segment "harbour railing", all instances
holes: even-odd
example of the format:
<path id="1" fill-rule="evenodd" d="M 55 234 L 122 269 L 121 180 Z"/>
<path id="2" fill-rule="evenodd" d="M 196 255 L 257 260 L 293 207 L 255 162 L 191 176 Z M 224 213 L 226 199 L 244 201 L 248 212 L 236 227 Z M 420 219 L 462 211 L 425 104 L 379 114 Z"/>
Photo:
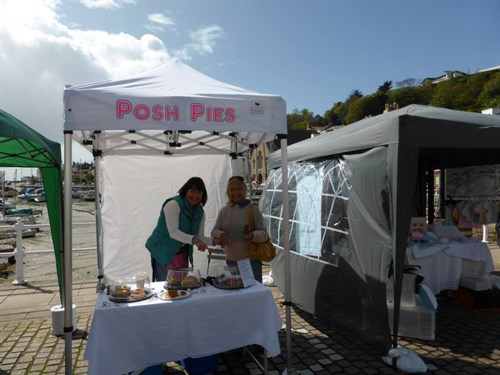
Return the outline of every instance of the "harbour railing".
<path id="1" fill-rule="evenodd" d="M 35 232 L 39 230 L 39 228 L 46 227 L 50 228 L 50 224 L 27 224 L 18 219 L 14 225 L 0 225 L 0 233 L 15 232 L 11 235 L 15 239 L 12 251 L 7 248 L 0 251 L 0 258 L 9 258 L 14 257 L 16 266 L 15 279 L 12 283 L 14 285 L 23 285 L 27 283 L 24 277 L 24 272 L 25 256 L 27 255 L 34 254 L 53 253 L 55 248 L 41 249 L 34 249 L 26 250 L 23 244 L 23 232 L 26 236 L 26 233 Z M 73 252 L 93 251 L 97 251 L 97 246 L 91 247 L 81 247 L 72 249 Z M 88 226 L 95 226 L 95 222 L 84 222 L 80 223 L 73 223 L 73 228 Z"/>

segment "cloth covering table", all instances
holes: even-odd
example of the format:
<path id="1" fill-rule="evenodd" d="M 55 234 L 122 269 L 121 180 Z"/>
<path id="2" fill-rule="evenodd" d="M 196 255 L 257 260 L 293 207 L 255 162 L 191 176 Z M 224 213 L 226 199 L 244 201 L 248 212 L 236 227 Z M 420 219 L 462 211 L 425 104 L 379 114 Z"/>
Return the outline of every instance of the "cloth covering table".
<path id="1" fill-rule="evenodd" d="M 88 374 L 122 374 L 157 364 L 175 361 L 189 357 L 202 357 L 254 344 L 259 345 L 265 349 L 268 357 L 280 355 L 280 348 L 278 332 L 281 328 L 281 319 L 271 291 L 262 284 L 258 283 L 248 288 L 236 290 L 221 290 L 209 285 L 194 291 L 188 298 L 172 301 L 165 301 L 154 296 L 147 300 L 131 303 L 112 303 L 104 292 L 98 296 L 84 357 L 88 362 Z M 163 290 L 164 283 L 151 283 L 154 291 L 159 292 Z"/>
<path id="2" fill-rule="evenodd" d="M 434 294 L 438 294 L 444 290 L 457 290 L 460 282 L 460 278 L 465 276 L 470 277 L 480 277 L 493 271 L 494 267 L 492 255 L 487 244 L 468 239 L 462 242 L 454 241 L 444 244 L 439 244 L 433 248 L 439 249 L 431 255 L 430 248 L 419 250 L 414 247 L 408 247 L 406 253 L 407 257 L 406 262 L 411 265 L 420 265 L 419 273 L 424 277 L 426 283 Z M 426 253 L 430 255 L 422 256 L 417 255 L 420 250 L 422 254 Z"/>

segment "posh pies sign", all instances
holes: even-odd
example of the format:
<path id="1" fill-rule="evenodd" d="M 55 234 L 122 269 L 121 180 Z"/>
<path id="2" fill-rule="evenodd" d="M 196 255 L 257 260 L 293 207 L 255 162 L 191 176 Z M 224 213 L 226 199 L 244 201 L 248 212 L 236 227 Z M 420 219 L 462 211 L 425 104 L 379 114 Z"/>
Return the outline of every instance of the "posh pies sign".
<path id="1" fill-rule="evenodd" d="M 269 111 L 270 105 L 267 100 L 256 98 L 227 99 L 223 97 L 197 97 L 193 98 L 175 97 L 142 97 L 130 98 L 117 95 L 97 101 L 83 95 L 78 96 L 73 92 L 65 92 L 65 102 L 66 108 L 64 122 L 65 130 L 180 130 L 193 131 L 200 130 L 221 132 L 225 131 L 238 132 L 244 131 L 261 132 L 270 132 L 270 125 L 277 122 L 273 115 L 276 111 Z M 281 122 L 286 125 L 286 119 Z"/>
<path id="2" fill-rule="evenodd" d="M 262 94 L 218 81 L 198 72 L 176 59 L 172 59 L 149 70 L 126 79 L 90 83 L 76 86 L 66 85 L 64 89 L 64 131 L 78 130 L 87 131 L 140 131 L 144 130 L 230 132 L 245 133 L 286 134 L 286 103 L 281 97 L 274 95 Z"/>
<path id="3" fill-rule="evenodd" d="M 150 105 L 142 103 L 135 104 L 128 100 L 120 99 L 116 103 L 116 118 L 120 120 L 134 120 L 166 122 L 174 123 L 179 122 L 184 114 L 187 121 L 192 123 L 201 122 L 205 122 L 227 124 L 233 124 L 236 120 L 236 109 L 233 107 L 227 107 L 209 106 L 199 103 L 190 103 L 187 109 L 188 114 L 182 113 L 179 105 L 164 105 L 156 104 Z"/>

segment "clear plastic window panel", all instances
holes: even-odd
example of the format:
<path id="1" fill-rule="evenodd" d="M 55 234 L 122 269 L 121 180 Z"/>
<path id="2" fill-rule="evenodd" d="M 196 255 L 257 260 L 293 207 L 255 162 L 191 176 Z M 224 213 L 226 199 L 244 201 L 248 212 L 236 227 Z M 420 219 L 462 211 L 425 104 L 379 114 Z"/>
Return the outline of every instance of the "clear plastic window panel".
<path id="1" fill-rule="evenodd" d="M 289 179 L 288 192 L 290 231 L 290 250 L 308 256 L 336 265 L 340 256 L 347 253 L 348 247 L 347 239 L 349 227 L 347 217 L 347 208 L 350 188 L 348 165 L 342 160 L 335 159 L 330 161 L 299 163 L 289 163 L 288 168 Z M 283 217 L 282 174 L 281 169 L 271 171 L 260 201 L 260 206 L 273 242 L 283 248 Z"/>

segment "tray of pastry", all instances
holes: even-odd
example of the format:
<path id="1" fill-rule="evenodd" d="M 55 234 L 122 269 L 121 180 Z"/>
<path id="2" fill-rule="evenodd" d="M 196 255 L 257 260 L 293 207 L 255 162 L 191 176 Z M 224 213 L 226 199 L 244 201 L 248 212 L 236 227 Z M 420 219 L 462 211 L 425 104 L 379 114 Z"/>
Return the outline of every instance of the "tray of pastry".
<path id="1" fill-rule="evenodd" d="M 201 287 L 202 285 L 201 277 L 197 276 L 197 273 L 199 276 L 199 271 L 181 270 L 169 270 L 167 275 L 167 279 L 164 285 L 164 289 L 171 290 L 182 290 L 195 289 Z"/>
<path id="2" fill-rule="evenodd" d="M 178 300 L 188 298 L 191 294 L 191 292 L 187 290 L 166 290 L 159 293 L 158 292 L 158 297 L 163 300 L 170 301 Z"/>
<path id="3" fill-rule="evenodd" d="M 117 286 L 111 290 L 111 292 L 109 295 L 109 300 L 113 302 L 122 303 L 129 303 L 136 302 L 148 299 L 154 295 L 151 289 L 145 288 L 141 288 L 133 289 L 128 286 Z"/>
<path id="4" fill-rule="evenodd" d="M 217 268 L 217 273 L 215 277 L 211 278 L 211 284 L 215 287 L 219 289 L 240 289 L 244 288 L 243 280 L 239 271 L 238 267 L 225 266 Z"/>
<path id="5" fill-rule="evenodd" d="M 215 288 L 222 289 L 240 289 L 244 288 L 244 286 L 241 277 L 238 275 L 229 276 L 225 275 L 219 275 L 213 279 L 213 284 L 212 284 Z"/>

